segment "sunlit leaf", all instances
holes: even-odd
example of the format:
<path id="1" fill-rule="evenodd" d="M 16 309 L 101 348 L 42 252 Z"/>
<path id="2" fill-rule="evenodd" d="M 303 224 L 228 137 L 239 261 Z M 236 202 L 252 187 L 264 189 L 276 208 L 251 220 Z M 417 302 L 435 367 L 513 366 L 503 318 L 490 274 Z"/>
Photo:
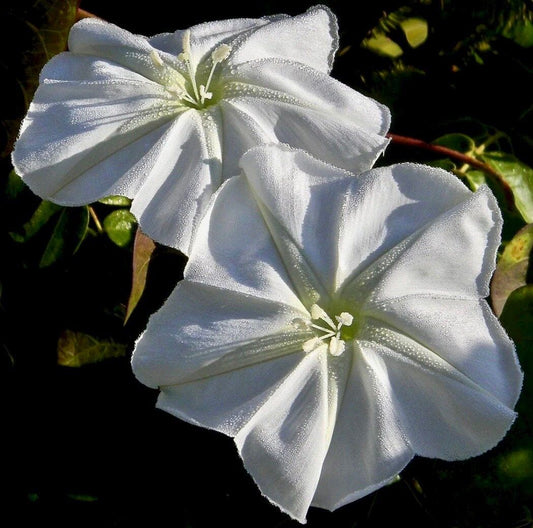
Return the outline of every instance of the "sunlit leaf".
<path id="1" fill-rule="evenodd" d="M 43 268 L 52 265 L 57 261 L 76 252 L 85 236 L 89 225 L 89 213 L 87 207 L 74 207 L 70 208 L 64 208 L 60 214 L 54 229 L 40 260 L 39 266 Z"/>
<path id="2" fill-rule="evenodd" d="M 132 268 L 132 285 L 126 311 L 125 322 L 126 323 L 137 305 L 145 289 L 148 268 L 151 258 L 156 246 L 153 240 L 137 229 L 134 244 Z"/>
<path id="3" fill-rule="evenodd" d="M 416 48 L 426 41 L 428 34 L 428 25 L 425 19 L 418 18 L 409 18 L 399 22 L 405 34 L 407 40 L 409 44 L 412 48 Z"/>
<path id="4" fill-rule="evenodd" d="M 501 152 L 490 152 L 481 156 L 482 160 L 490 166 L 500 174 L 511 189 L 515 200 L 515 206 L 527 223 L 533 223 L 533 169 L 518 159 L 513 155 Z"/>
<path id="5" fill-rule="evenodd" d="M 491 283 L 491 302 L 496 315 L 500 315 L 507 299 L 512 291 L 526 284 L 528 267 L 530 262 L 530 256 L 533 249 L 533 224 L 529 224 L 518 232 L 515 236 L 506 246 L 500 258 Z"/>
<path id="6" fill-rule="evenodd" d="M 71 367 L 80 367 L 84 365 L 91 364 L 114 358 L 125 357 L 127 348 L 126 345 L 109 340 L 98 339 L 88 334 L 69 330 L 65 330 L 59 338 L 57 348 L 57 360 L 59 365 Z"/>
<path id="7" fill-rule="evenodd" d="M 371 51 L 380 55 L 392 58 L 396 58 L 402 55 L 403 51 L 401 47 L 389 37 L 382 33 L 376 33 L 376 34 L 364 40 L 363 45 Z"/>
<path id="8" fill-rule="evenodd" d="M 135 217 L 131 212 L 126 209 L 120 209 L 114 211 L 107 215 L 103 222 L 103 228 L 111 240 L 120 247 L 125 247 L 129 245 L 132 240 L 137 222 Z"/>
<path id="9" fill-rule="evenodd" d="M 115 195 L 100 199 L 99 202 L 103 204 L 108 205 L 120 207 L 129 207 L 131 204 L 131 199 L 127 198 L 128 197 Z"/>

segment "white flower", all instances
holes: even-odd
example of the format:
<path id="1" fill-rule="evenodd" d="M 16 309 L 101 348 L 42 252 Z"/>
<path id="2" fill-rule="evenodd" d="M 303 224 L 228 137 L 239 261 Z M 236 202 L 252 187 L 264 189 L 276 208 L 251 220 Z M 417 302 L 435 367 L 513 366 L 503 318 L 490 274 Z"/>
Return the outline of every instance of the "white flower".
<path id="1" fill-rule="evenodd" d="M 453 460 L 475 456 L 498 444 L 516 417 L 513 409 L 521 390 L 522 375 L 512 344 L 485 301 L 498 247 L 502 222 L 496 200 L 486 186 L 472 194 L 457 178 L 441 170 L 411 163 L 373 169 L 356 177 L 299 151 L 275 145 L 252 148 L 242 159 L 243 175 L 227 180 L 220 190 L 199 229 L 183 279 L 160 310 L 153 315 L 135 347 L 132 364 L 139 381 L 161 390 L 157 406 L 187 421 L 233 436 L 245 465 L 264 495 L 289 515 L 303 523 L 310 505 L 333 510 L 390 482 L 415 455 Z"/>
<path id="2" fill-rule="evenodd" d="M 388 109 L 329 76 L 338 42 L 336 17 L 325 7 L 319 5 L 294 18 L 282 15 L 257 19 L 231 19 L 197 25 L 187 30 L 144 38 L 97 19 L 83 19 L 71 28 L 68 51 L 53 58 L 42 70 L 40 84 L 21 129 L 12 158 L 16 171 L 37 195 L 62 205 L 75 206 L 89 203 L 108 195 L 118 194 L 133 198 L 132 209 L 144 232 L 156 240 L 189 254 L 190 240 L 213 192 L 228 178 L 238 173 L 238 162 L 242 154 L 253 145 L 280 141 L 312 152 L 317 157 L 357 172 L 368 169 L 386 146 L 390 117 Z"/>

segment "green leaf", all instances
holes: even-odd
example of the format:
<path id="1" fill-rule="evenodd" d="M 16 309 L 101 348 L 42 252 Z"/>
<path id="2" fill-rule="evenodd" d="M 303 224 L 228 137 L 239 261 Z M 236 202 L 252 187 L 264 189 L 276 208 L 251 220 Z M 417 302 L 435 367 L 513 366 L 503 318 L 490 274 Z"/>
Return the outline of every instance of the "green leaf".
<path id="1" fill-rule="evenodd" d="M 508 184 L 513 194 L 516 208 L 527 223 L 533 223 L 533 169 L 519 160 L 513 155 L 502 152 L 491 152 L 481 155 L 481 159 L 500 174 L 505 182 Z"/>
<path id="2" fill-rule="evenodd" d="M 10 232 L 11 238 L 17 242 L 22 243 L 30 239 L 38 233 L 62 207 L 60 206 L 48 201 L 42 201 L 39 205 L 30 219 L 22 227 L 20 233 Z"/>
<path id="3" fill-rule="evenodd" d="M 408 18 L 400 22 L 400 25 L 405 34 L 407 41 L 412 48 L 416 48 L 426 41 L 428 34 L 428 25 L 425 19 L 417 18 Z"/>
<path id="4" fill-rule="evenodd" d="M 483 171 L 475 169 L 474 170 L 470 169 L 470 170 L 466 171 L 465 176 L 468 183 L 471 189 L 475 191 L 482 185 L 487 185 L 488 183 L 487 176 Z"/>
<path id="5" fill-rule="evenodd" d="M 65 330 L 59 338 L 57 348 L 57 358 L 59 366 L 78 367 L 103 361 L 109 359 L 123 357 L 126 355 L 127 348 L 125 344 L 117 343 L 112 340 L 108 340 L 98 339 L 88 334 L 69 330 Z"/>
<path id="6" fill-rule="evenodd" d="M 153 240 L 148 237 L 138 229 L 137 230 L 134 243 L 132 268 L 132 285 L 128 302 L 124 323 L 125 325 L 143 294 L 145 288 L 148 269 L 151 258 L 156 246 Z"/>
<path id="7" fill-rule="evenodd" d="M 533 249 L 533 224 L 529 224 L 521 229 L 506 246 L 500 258 L 491 282 L 491 301 L 495 313 L 499 317 L 511 292 L 525 285 L 527 281 L 527 274 L 529 266 L 531 253 Z"/>
<path id="8" fill-rule="evenodd" d="M 42 255 L 39 265 L 42 268 L 50 266 L 59 260 L 76 252 L 85 236 L 89 225 L 89 216 L 88 207 L 74 207 L 70 208 L 64 208 L 60 215 L 50 238 Z"/>
<path id="9" fill-rule="evenodd" d="M 6 184 L 3 190 L 6 200 L 15 200 L 27 187 L 23 180 L 16 174 L 15 170 L 11 170 L 7 177 Z"/>
<path id="10" fill-rule="evenodd" d="M 512 40 L 519 45 L 525 48 L 533 47 L 533 22 L 530 20 L 518 20 L 511 24 L 504 30 L 503 35 L 507 38 Z"/>
<path id="11" fill-rule="evenodd" d="M 131 199 L 124 196 L 113 195 L 115 196 L 110 196 L 100 199 L 99 202 L 103 204 L 108 205 L 119 207 L 129 207 L 131 204 Z"/>
<path id="12" fill-rule="evenodd" d="M 500 319 L 502 324 L 519 349 L 523 351 L 521 359 L 526 360 L 533 368 L 533 355 L 532 351 L 533 339 L 533 284 L 528 284 L 513 291 L 509 296 L 504 306 Z"/>
<path id="13" fill-rule="evenodd" d="M 432 142 L 433 144 L 445 147 L 463 153 L 470 153 L 474 151 L 476 146 L 474 140 L 468 136 L 464 134 L 460 133 L 451 133 L 442 136 L 436 139 Z"/>
<path id="14" fill-rule="evenodd" d="M 103 228 L 111 240 L 120 247 L 125 247 L 129 245 L 132 240 L 137 221 L 134 215 L 129 211 L 125 209 L 120 209 L 114 211 L 107 215 L 103 222 Z"/>
<path id="15" fill-rule="evenodd" d="M 397 58 L 403 54 L 403 50 L 397 43 L 381 32 L 376 32 L 376 34 L 364 40 L 362 45 L 374 53 L 391 58 Z"/>

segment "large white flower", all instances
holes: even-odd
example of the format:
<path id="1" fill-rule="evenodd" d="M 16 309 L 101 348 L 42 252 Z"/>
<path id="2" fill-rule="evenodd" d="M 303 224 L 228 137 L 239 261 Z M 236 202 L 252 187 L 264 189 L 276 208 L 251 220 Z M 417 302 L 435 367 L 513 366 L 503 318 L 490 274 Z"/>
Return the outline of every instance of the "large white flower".
<path id="1" fill-rule="evenodd" d="M 145 233 L 160 242 L 178 248 L 188 255 L 190 240 L 213 192 L 228 178 L 238 173 L 239 157 L 252 145 L 280 141 L 312 152 L 317 157 L 357 172 L 368 169 L 386 146 L 390 118 L 388 109 L 329 76 L 338 42 L 336 17 L 325 7 L 319 5 L 294 18 L 282 15 L 257 19 L 233 19 L 197 25 L 187 30 L 144 38 L 97 19 L 85 19 L 72 26 L 69 38 L 69 51 L 54 57 L 42 70 L 40 84 L 22 126 L 12 158 L 15 169 L 37 195 L 57 203 L 72 206 L 86 204 L 108 195 L 118 194 L 133 198 L 132 209 Z"/>
<path id="2" fill-rule="evenodd" d="M 242 159 L 243 174 L 224 183 L 198 231 L 183 280 L 151 320 L 135 346 L 132 364 L 137 378 L 148 386 L 160 388 L 158 407 L 190 422 L 233 436 L 246 467 L 266 498 L 303 523 L 310 504 L 332 510 L 389 483 L 416 454 L 450 460 L 461 459 L 482 453 L 497 444 L 513 422 L 522 379 L 514 347 L 485 301 L 500 239 L 501 219 L 495 198 L 486 186 L 473 193 L 447 172 L 411 163 L 373 169 L 357 177 L 303 153 L 277 145 L 252 148 Z"/>

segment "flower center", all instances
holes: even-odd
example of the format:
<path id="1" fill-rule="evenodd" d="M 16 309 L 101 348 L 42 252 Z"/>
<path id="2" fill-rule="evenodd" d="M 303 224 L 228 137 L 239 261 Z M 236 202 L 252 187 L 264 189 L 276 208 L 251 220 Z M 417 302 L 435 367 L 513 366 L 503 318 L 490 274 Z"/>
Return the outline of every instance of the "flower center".
<path id="1" fill-rule="evenodd" d="M 231 47 L 226 44 L 220 44 L 211 54 L 211 66 L 207 75 L 203 75 L 204 82 L 200 81 L 198 71 L 196 65 L 192 62 L 190 40 L 190 31 L 186 30 L 183 36 L 183 51 L 178 55 L 178 59 L 183 63 L 187 71 L 187 75 L 183 75 L 178 72 L 172 77 L 172 81 L 166 85 L 166 89 L 178 97 L 184 104 L 193 108 L 202 109 L 207 107 L 216 102 L 213 98 L 213 91 L 210 91 L 215 70 L 218 64 L 219 64 L 228 58 L 231 52 Z M 156 66 L 163 66 L 163 61 L 154 49 L 152 55 L 152 59 Z"/>
<path id="2" fill-rule="evenodd" d="M 312 320 L 325 322 L 325 326 L 314 323 L 309 323 L 308 326 L 314 329 L 317 335 L 303 343 L 303 351 L 310 352 L 322 346 L 326 346 L 330 354 L 334 356 L 339 356 L 345 351 L 345 341 L 343 338 L 342 328 L 351 326 L 354 318 L 349 312 L 342 312 L 334 317 L 335 321 L 317 304 L 313 304 L 310 311 Z"/>

